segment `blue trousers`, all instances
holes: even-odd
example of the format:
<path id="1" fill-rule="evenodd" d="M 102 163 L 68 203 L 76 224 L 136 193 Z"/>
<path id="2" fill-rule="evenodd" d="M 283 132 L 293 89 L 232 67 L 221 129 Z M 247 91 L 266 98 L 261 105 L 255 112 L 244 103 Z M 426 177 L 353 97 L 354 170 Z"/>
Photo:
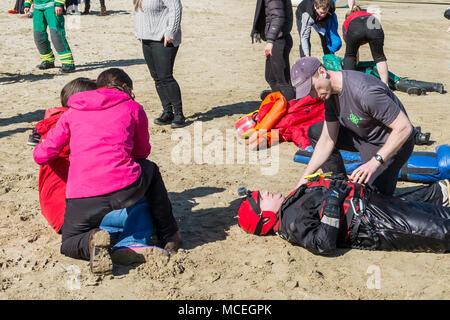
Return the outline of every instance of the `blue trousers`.
<path id="1" fill-rule="evenodd" d="M 112 250 L 132 244 L 140 244 L 146 246 L 150 242 L 154 229 L 152 218 L 146 199 L 143 196 L 137 203 L 127 208 L 112 211 L 105 216 L 100 224 L 100 228 L 109 232 L 117 241 Z"/>

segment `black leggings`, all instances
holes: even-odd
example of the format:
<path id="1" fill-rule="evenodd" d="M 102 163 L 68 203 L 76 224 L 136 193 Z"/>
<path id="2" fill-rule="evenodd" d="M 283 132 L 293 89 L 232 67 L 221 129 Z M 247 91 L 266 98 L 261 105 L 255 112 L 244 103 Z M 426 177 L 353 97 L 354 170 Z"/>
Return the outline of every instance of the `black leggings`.
<path id="1" fill-rule="evenodd" d="M 346 49 L 343 70 L 356 70 L 356 59 L 359 48 L 364 42 L 368 42 L 370 47 L 371 53 L 375 63 L 378 63 L 387 60 L 384 54 L 383 48 L 384 44 L 384 33 L 377 19 L 373 16 L 364 16 L 353 19 L 348 26 L 348 30 L 345 37 L 346 43 Z"/>
<path id="2" fill-rule="evenodd" d="M 322 166 L 321 168 L 323 172 L 329 172 L 347 174 L 342 157 L 339 150 L 343 150 L 353 152 L 359 152 L 362 163 L 366 163 L 377 153 L 381 146 L 371 144 L 361 139 L 351 131 L 344 127 L 340 126 L 337 140 L 332 153 Z M 411 136 L 403 145 L 396 155 L 386 161 L 378 169 L 372 176 L 368 184 L 378 192 L 385 195 L 392 195 L 395 190 L 398 178 L 397 178 L 402 166 L 409 158 L 412 153 L 414 146 L 413 136 Z M 308 137 L 314 148 L 317 143 L 321 134 L 323 126 L 323 122 L 319 122 L 311 126 L 308 130 Z"/>
<path id="3" fill-rule="evenodd" d="M 159 41 L 147 40 L 142 40 L 142 45 L 144 57 L 149 69 L 151 75 L 155 82 L 156 90 L 161 101 L 164 110 L 171 110 L 172 106 L 176 110 L 182 108 L 182 101 L 180 88 L 177 82 L 173 76 L 173 68 L 178 49 L 179 48 L 172 45 L 174 44 L 168 44 L 165 48 L 163 40 Z"/>
<path id="4" fill-rule="evenodd" d="M 289 101 L 295 98 L 295 90 L 291 84 L 290 75 L 290 68 L 289 55 L 293 45 L 291 34 L 284 37 L 273 42 L 272 56 L 269 55 L 266 60 L 265 73 L 265 78 L 273 92 L 280 91 L 287 101 Z"/>
<path id="5" fill-rule="evenodd" d="M 104 216 L 113 210 L 126 208 L 134 204 L 144 195 L 148 203 L 158 237 L 165 241 L 179 230 L 176 222 L 172 213 L 172 207 L 163 181 L 157 165 L 151 161 L 145 160 L 138 160 L 141 166 L 142 172 L 138 180 L 129 186 L 117 191 L 107 194 L 99 196 L 86 198 L 66 199 L 66 207 L 64 223 L 62 227 L 62 238 L 61 253 L 73 258 L 84 259 L 89 259 L 89 235 L 91 230 L 99 227 Z"/>

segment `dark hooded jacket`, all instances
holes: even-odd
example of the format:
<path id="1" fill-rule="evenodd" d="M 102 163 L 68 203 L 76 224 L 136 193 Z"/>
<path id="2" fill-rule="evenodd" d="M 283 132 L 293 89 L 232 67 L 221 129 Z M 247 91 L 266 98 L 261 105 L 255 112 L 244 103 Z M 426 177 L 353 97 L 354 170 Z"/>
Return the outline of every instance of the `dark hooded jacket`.
<path id="1" fill-rule="evenodd" d="M 293 21 L 293 13 L 291 0 L 257 0 L 253 26 L 251 34 L 252 40 L 256 37 L 258 42 L 259 37 L 260 38 L 265 41 L 269 40 L 274 41 L 285 36 L 291 32 Z"/>

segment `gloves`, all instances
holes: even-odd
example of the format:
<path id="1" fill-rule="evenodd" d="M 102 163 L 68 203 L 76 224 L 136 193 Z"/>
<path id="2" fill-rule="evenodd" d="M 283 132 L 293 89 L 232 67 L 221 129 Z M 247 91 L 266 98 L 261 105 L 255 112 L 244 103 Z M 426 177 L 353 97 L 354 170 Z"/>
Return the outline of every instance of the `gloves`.
<path id="1" fill-rule="evenodd" d="M 333 218 L 340 218 L 339 207 L 340 205 L 351 190 L 351 187 L 346 184 L 344 180 L 332 180 L 330 184 L 330 189 L 329 187 L 328 195 L 326 198 L 324 206 L 323 215 Z"/>
<path id="2" fill-rule="evenodd" d="M 346 196 L 347 196 L 351 189 L 351 187 L 346 184 L 345 181 L 341 180 L 332 180 L 330 184 L 330 186 L 327 199 L 328 198 L 332 198 L 337 199 L 337 200 L 339 204 L 343 202 Z"/>

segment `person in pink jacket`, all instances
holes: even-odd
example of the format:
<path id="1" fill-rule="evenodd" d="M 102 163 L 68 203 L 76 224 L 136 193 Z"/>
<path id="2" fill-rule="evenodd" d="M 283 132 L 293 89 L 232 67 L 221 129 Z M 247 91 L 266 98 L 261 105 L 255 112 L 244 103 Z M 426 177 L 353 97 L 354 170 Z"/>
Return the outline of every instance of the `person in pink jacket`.
<path id="1" fill-rule="evenodd" d="M 109 235 L 106 231 L 98 229 L 104 216 L 111 211 L 128 207 L 134 204 L 144 195 L 147 200 L 158 235 L 165 245 L 165 249 L 172 251 L 177 249 L 181 241 L 177 224 L 172 213 L 172 207 L 157 164 L 145 159 L 150 155 L 151 147 L 149 141 L 148 120 L 142 106 L 134 101 L 132 80 L 122 69 L 112 68 L 101 73 L 97 79 L 98 90 L 82 92 L 72 95 L 68 102 L 69 110 L 62 115 L 55 127 L 48 134 L 46 139 L 35 148 L 33 154 L 35 162 L 41 165 L 46 164 L 56 157 L 68 143 L 71 151 L 69 158 L 70 163 L 66 191 L 66 210 L 62 233 L 61 253 L 73 258 L 90 259 L 91 271 L 95 273 L 107 273 L 112 271 L 112 263 L 108 251 L 111 245 Z"/>

